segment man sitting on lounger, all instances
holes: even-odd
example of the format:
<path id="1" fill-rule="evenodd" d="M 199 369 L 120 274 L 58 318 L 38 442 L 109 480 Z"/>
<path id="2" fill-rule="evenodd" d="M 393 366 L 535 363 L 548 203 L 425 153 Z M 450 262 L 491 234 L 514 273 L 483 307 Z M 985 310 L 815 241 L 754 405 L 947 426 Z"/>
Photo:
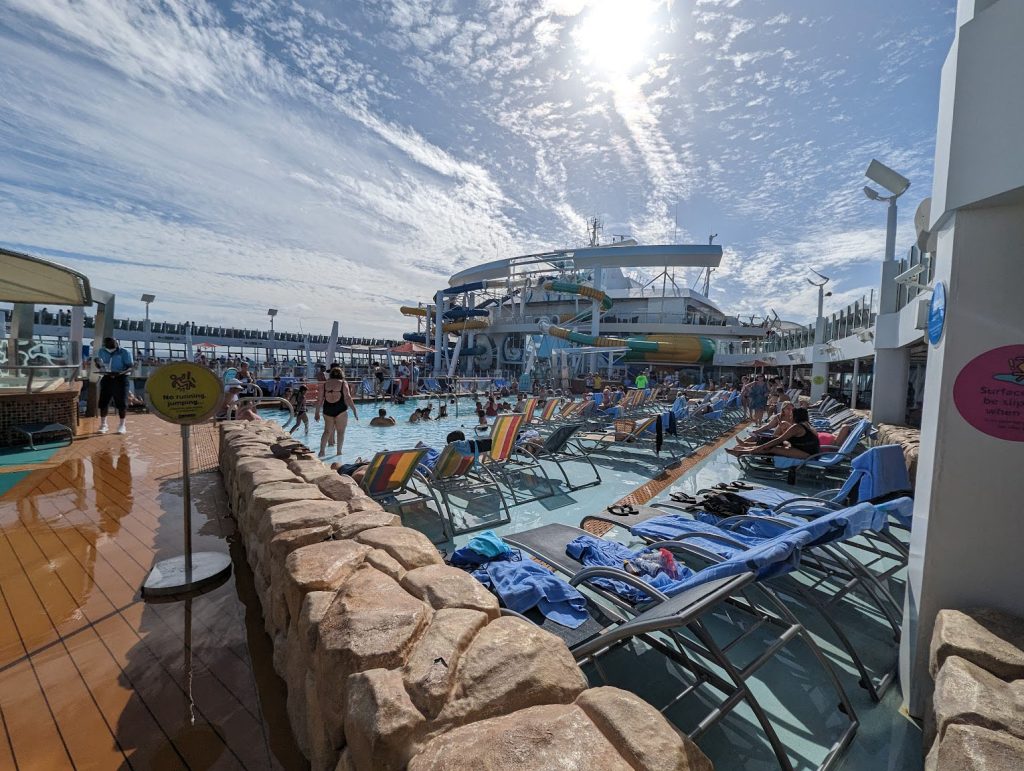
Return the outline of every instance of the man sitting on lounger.
<path id="1" fill-rule="evenodd" d="M 396 425 L 396 421 L 395 418 L 388 416 L 385 408 L 380 408 L 378 411 L 378 416 L 374 418 L 370 421 L 369 425 L 375 427 L 392 427 Z"/>

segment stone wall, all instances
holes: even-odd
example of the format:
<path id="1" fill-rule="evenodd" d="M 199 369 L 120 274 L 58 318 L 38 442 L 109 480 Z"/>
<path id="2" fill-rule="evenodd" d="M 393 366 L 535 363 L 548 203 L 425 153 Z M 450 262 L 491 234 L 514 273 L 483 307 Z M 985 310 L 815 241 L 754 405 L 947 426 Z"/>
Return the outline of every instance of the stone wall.
<path id="1" fill-rule="evenodd" d="M 925 722 L 925 747 L 930 747 L 925 771 L 1018 771 L 1024 767 L 1024 620 L 995 610 L 978 609 L 967 611 L 941 610 L 937 616 L 930 651 L 930 672 L 935 681 L 933 710 Z"/>
<path id="2" fill-rule="evenodd" d="M 920 430 L 908 427 L 889 424 L 880 424 L 876 427 L 878 431 L 877 444 L 896 444 L 902 446 L 912 486 L 915 484 L 918 462 L 920 438 Z"/>
<path id="3" fill-rule="evenodd" d="M 296 740 L 316 771 L 341 770 L 546 769 L 711 769 L 711 763 L 687 737 L 681 735 L 652 707 L 630 693 L 613 688 L 590 688 L 563 642 L 526 621 L 500 615 L 497 599 L 465 572 L 444 565 L 433 543 L 365 496 L 350 478 L 340 476 L 315 459 L 282 461 L 272 457 L 268 447 L 284 435 L 274 423 L 226 423 L 221 426 L 220 467 L 263 610 L 266 631 L 273 640 L 274 666 L 287 685 L 287 711 Z"/>

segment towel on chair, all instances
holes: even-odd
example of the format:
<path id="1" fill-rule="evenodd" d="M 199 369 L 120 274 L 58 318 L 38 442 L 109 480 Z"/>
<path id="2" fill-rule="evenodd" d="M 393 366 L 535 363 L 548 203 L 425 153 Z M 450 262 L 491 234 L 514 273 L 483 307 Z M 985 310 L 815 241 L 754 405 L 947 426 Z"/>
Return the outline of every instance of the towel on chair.
<path id="1" fill-rule="evenodd" d="M 901 491 L 908 491 L 911 486 L 902 447 L 894 444 L 874 447 L 866 451 L 852 460 L 851 465 L 854 470 L 861 472 L 858 489 L 858 501 L 863 502 Z"/>
<path id="2" fill-rule="evenodd" d="M 571 629 L 579 628 L 587 619 L 586 599 L 579 591 L 532 560 L 523 560 L 519 562 L 493 561 L 471 574 L 486 586 L 492 587 L 507 608 L 522 614 L 535 607 L 547 618 Z"/>

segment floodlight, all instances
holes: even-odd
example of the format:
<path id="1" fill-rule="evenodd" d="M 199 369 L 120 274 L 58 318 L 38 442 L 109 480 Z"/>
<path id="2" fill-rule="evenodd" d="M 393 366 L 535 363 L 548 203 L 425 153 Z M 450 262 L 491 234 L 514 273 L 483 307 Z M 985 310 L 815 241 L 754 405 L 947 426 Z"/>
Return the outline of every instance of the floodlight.
<path id="1" fill-rule="evenodd" d="M 894 278 L 895 283 L 900 284 L 911 284 L 924 270 L 926 266 L 924 263 L 920 263 L 911 267 Z"/>
<path id="2" fill-rule="evenodd" d="M 145 303 L 150 303 L 155 301 L 155 294 L 143 294 L 141 297 L 141 301 Z"/>
<path id="3" fill-rule="evenodd" d="M 880 200 L 882 197 L 878 192 L 869 186 L 864 186 L 863 191 L 868 199 L 873 200 Z"/>
<path id="4" fill-rule="evenodd" d="M 271 317 L 274 317 L 278 314 L 278 310 L 272 308 L 267 310 L 267 315 Z"/>
<path id="5" fill-rule="evenodd" d="M 903 194 L 910 185 L 910 181 L 899 173 L 888 167 L 878 161 L 873 159 L 870 163 L 865 173 L 867 177 L 890 192 L 897 197 Z"/>

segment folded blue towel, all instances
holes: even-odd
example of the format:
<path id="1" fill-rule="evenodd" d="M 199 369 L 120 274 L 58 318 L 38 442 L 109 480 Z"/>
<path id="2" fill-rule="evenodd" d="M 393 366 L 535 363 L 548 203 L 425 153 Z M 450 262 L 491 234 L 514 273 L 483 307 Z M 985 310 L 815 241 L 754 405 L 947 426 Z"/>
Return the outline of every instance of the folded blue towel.
<path id="1" fill-rule="evenodd" d="M 491 530 L 486 530 L 474 537 L 464 546 L 460 547 L 453 552 L 450 562 L 454 567 L 475 567 L 494 560 L 507 560 L 512 559 L 513 551 L 504 541 Z"/>
<path id="2" fill-rule="evenodd" d="M 521 614 L 535 607 L 547 618 L 571 629 L 579 628 L 587 619 L 586 599 L 579 591 L 538 564 L 530 560 L 524 560 L 519 562 L 495 561 L 474 572 L 473 576 L 497 593 L 506 607 Z"/>

